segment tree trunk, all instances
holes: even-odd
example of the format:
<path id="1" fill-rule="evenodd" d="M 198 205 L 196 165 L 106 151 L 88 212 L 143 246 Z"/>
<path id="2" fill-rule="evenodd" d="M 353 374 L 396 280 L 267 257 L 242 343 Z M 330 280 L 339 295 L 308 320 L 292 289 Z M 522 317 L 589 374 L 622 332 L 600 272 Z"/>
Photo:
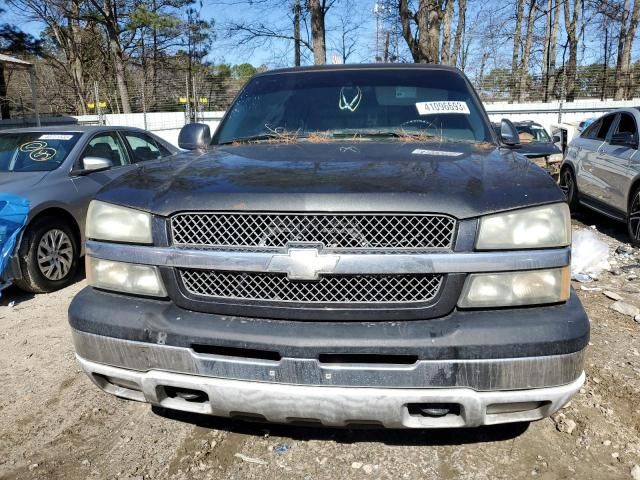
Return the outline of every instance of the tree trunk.
<path id="1" fill-rule="evenodd" d="M 109 45 L 111 52 L 114 66 L 114 70 L 118 91 L 120 98 L 120 102 L 122 106 L 122 113 L 131 113 L 130 103 L 126 81 L 126 75 L 123 58 L 123 55 L 117 40 L 111 39 L 109 41 Z"/>
<path id="2" fill-rule="evenodd" d="M 421 55 L 420 48 L 411 30 L 411 21 L 412 15 L 410 11 L 409 12 L 408 0 L 399 0 L 399 13 L 403 38 L 404 38 L 415 63 L 419 63 L 421 59 Z M 421 0 L 422 5 L 423 0 Z"/>
<path id="3" fill-rule="evenodd" d="M 543 41 L 543 53 L 542 60 L 543 58 L 542 71 L 542 80 L 545 86 L 544 95 L 544 101 L 547 102 L 547 95 L 546 90 L 548 83 L 548 74 L 550 47 L 551 28 L 552 18 L 553 0 L 547 0 L 546 9 L 545 27 L 545 31 Z"/>
<path id="4" fill-rule="evenodd" d="M 525 43 L 522 56 L 522 60 L 520 64 L 518 84 L 518 102 L 522 102 L 524 98 L 524 92 L 527 91 L 527 85 L 529 66 L 529 62 L 532 42 L 535 13 L 535 6 L 536 0 L 529 0 L 529 13 L 527 21 L 527 27 L 525 39 Z"/>
<path id="5" fill-rule="evenodd" d="M 307 7 L 309 10 L 311 18 L 311 26 L 314 61 L 314 65 L 321 65 L 326 63 L 325 25 L 325 12 L 321 0 L 307 0 Z"/>
<path id="6" fill-rule="evenodd" d="M 428 3 L 429 8 L 428 15 L 428 31 L 421 31 L 421 37 L 427 32 L 427 40 L 426 45 L 428 46 L 427 55 L 427 63 L 438 63 L 440 56 L 440 39 L 442 19 L 443 13 L 441 9 L 441 0 L 430 0 Z"/>
<path id="7" fill-rule="evenodd" d="M 126 72 L 124 58 L 124 53 L 120 44 L 119 37 L 119 28 L 115 5 L 109 0 L 104 0 L 103 5 L 103 11 L 105 15 L 104 23 L 107 34 L 110 52 L 112 59 L 118 92 L 122 109 L 122 113 L 131 113 L 130 103 L 126 81 Z"/>
<path id="8" fill-rule="evenodd" d="M 569 48 L 569 60 L 565 67 L 565 74 L 567 79 L 566 92 L 566 101 L 571 102 L 575 99 L 576 93 L 577 58 L 578 42 L 578 25 L 580 21 L 580 12 L 582 8 L 582 0 L 573 0 L 573 11 L 570 15 L 570 8 L 569 4 L 571 0 L 564 0 L 564 9 L 565 25 L 567 33 L 567 37 Z"/>
<path id="9" fill-rule="evenodd" d="M 626 41 L 623 57 L 623 69 L 622 73 L 625 81 L 625 87 L 626 95 L 629 99 L 632 94 L 633 80 L 632 75 L 633 73 L 631 67 L 631 51 L 634 40 L 640 13 L 640 0 L 634 0 L 634 4 L 628 31 L 627 34 L 627 43 Z"/>
<path id="10" fill-rule="evenodd" d="M 549 66 L 547 87 L 546 98 L 554 91 L 556 80 L 556 59 L 557 37 L 559 29 L 559 20 L 560 16 L 558 0 L 555 0 L 555 4 L 553 12 L 553 24 L 551 33 L 551 37 L 549 42 L 550 46 L 549 59 Z"/>
<path id="11" fill-rule="evenodd" d="M 442 22 L 443 11 L 442 10 L 443 0 L 420 0 L 418 7 L 418 11 L 414 14 L 410 12 L 407 0 L 399 0 L 399 13 L 402 30 L 402 34 L 408 46 L 415 63 L 437 63 L 440 58 L 440 37 Z M 411 27 L 412 20 L 416 23 L 417 32 L 414 34 Z"/>
<path id="12" fill-rule="evenodd" d="M 5 76 L 4 65 L 0 62 L 0 119 L 10 119 L 10 105 L 7 99 L 7 86 Z"/>
<path id="13" fill-rule="evenodd" d="M 82 33 L 79 20 L 80 8 L 78 1 L 72 1 L 70 4 L 70 15 L 68 19 L 69 29 L 69 35 L 67 38 L 67 50 L 69 53 L 69 62 L 71 69 L 73 82 L 78 100 L 78 105 L 80 114 L 87 115 L 86 94 L 86 88 L 84 78 L 84 74 L 80 51 L 82 47 Z"/>
<path id="14" fill-rule="evenodd" d="M 451 56 L 451 65 L 457 66 L 459 56 L 462 43 L 462 39 L 464 32 L 465 28 L 466 16 L 466 0 L 458 0 L 458 17 L 456 29 L 453 46 L 453 50 Z"/>
<path id="15" fill-rule="evenodd" d="M 451 64 L 451 28 L 454 5 L 454 0 L 446 0 L 446 6 L 442 23 L 442 40 L 441 55 L 440 59 L 442 64 Z"/>
<path id="16" fill-rule="evenodd" d="M 524 0 L 517 0 L 516 17 L 516 21 L 514 31 L 512 56 L 511 89 L 511 97 L 513 101 L 519 98 L 518 86 L 519 56 L 521 40 L 521 28 L 524 6 Z"/>
<path id="17" fill-rule="evenodd" d="M 630 0 L 624 0 L 623 9 L 621 15 L 619 35 L 618 39 L 617 54 L 615 74 L 615 91 L 614 100 L 622 100 L 624 93 L 624 87 L 625 79 L 623 79 L 623 61 L 625 46 L 629 44 L 627 40 L 627 28 L 629 13 L 629 6 Z"/>
<path id="18" fill-rule="evenodd" d="M 297 67 L 301 65 L 301 48 L 300 25 L 301 9 L 300 0 L 295 0 L 293 8 L 294 48 L 294 65 Z"/>

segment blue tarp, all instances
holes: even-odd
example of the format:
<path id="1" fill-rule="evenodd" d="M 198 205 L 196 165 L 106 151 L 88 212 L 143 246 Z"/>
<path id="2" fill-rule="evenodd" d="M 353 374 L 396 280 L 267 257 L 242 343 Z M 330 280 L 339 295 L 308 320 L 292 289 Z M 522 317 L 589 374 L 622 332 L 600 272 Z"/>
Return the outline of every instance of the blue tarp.
<path id="1" fill-rule="evenodd" d="M 29 211 L 29 200 L 12 194 L 4 194 L 0 193 L 0 289 L 9 282 L 12 278 L 6 278 L 5 273 L 9 260 L 14 251 L 17 240 L 26 222 Z"/>

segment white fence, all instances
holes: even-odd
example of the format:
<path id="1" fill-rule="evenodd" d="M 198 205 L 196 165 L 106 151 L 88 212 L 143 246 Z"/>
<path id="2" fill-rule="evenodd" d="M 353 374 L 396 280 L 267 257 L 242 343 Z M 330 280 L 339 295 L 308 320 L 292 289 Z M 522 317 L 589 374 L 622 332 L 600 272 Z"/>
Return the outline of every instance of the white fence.
<path id="1" fill-rule="evenodd" d="M 563 104 L 559 102 L 518 104 L 510 103 L 484 103 L 491 121 L 498 122 L 503 118 L 508 118 L 513 121 L 532 120 L 542 125 L 550 132 L 560 123 L 576 124 L 585 119 L 599 116 L 606 112 L 623 107 L 628 107 L 640 105 L 640 100 L 623 101 L 577 100 L 573 102 Z M 102 116 L 103 122 L 108 125 L 130 126 L 146 129 L 153 132 L 162 138 L 177 146 L 178 133 L 186 121 L 185 112 L 154 112 L 150 113 L 116 114 L 106 114 Z M 43 124 L 50 125 L 70 123 L 75 124 L 97 124 L 101 122 L 98 115 L 81 116 L 43 117 Z M 213 132 L 218 125 L 224 113 L 223 111 L 198 112 L 198 121 L 208 124 Z M 23 126 L 20 122 L 2 120 L 0 124 L 0 128 L 13 128 Z"/>

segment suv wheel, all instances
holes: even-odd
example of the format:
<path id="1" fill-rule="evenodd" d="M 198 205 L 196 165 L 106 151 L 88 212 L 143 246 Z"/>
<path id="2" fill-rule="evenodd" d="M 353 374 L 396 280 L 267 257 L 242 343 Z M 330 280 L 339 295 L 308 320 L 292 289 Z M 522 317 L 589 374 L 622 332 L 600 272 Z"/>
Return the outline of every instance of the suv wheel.
<path id="1" fill-rule="evenodd" d="M 635 247 L 640 247 L 640 188 L 637 188 L 633 193 L 629 207 L 627 218 L 627 226 L 631 244 Z"/>
<path id="2" fill-rule="evenodd" d="M 63 288 L 71 283 L 77 270 L 78 262 L 78 245 L 74 234 L 69 225 L 49 217 L 37 220 L 29 226 L 23 237 L 19 253 L 22 273 L 22 279 L 15 281 L 16 285 L 21 289 L 35 293 L 42 293 L 49 292 Z"/>
<path id="3" fill-rule="evenodd" d="M 565 167 L 560 174 L 559 185 L 561 189 L 564 193 L 571 211 L 577 210 L 579 205 L 578 198 L 577 185 L 574 173 L 569 167 Z"/>

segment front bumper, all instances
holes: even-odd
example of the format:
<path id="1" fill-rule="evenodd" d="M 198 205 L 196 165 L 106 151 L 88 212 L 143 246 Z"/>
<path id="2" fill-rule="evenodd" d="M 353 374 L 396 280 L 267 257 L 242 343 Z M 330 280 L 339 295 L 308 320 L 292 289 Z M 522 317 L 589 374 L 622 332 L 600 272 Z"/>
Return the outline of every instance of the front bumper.
<path id="1" fill-rule="evenodd" d="M 297 423 L 331 426 L 375 425 L 390 428 L 437 428 L 470 427 L 537 420 L 550 415 L 566 404 L 584 383 L 584 372 L 570 384 L 555 387 L 509 391 L 480 392 L 466 388 L 385 388 L 313 386 L 243 381 L 174 373 L 156 370 L 143 372 L 114 367 L 92 362 L 78 357 L 82 368 L 98 386 L 107 392 L 128 399 L 147 402 L 166 408 L 202 414 L 253 419 L 281 423 Z M 453 408 L 443 416 L 424 415 L 419 413 L 421 407 L 431 408 L 446 405 Z M 174 392 L 198 393 L 197 401 L 182 398 Z"/>
<path id="2" fill-rule="evenodd" d="M 461 427 L 536 420 L 549 415 L 565 404 L 584 382 L 584 351 L 589 338 L 589 322 L 574 293 L 566 304 L 545 307 L 475 311 L 457 311 L 438 319 L 396 322 L 325 322 L 291 321 L 217 315 L 184 310 L 169 301 L 138 298 L 85 288 L 74 300 L 68 312 L 78 359 L 91 380 L 108 393 L 173 409 L 213 415 L 261 419 L 276 422 L 313 422 L 329 426 L 372 424 L 393 428 Z M 441 417 L 421 414 L 421 408 L 431 408 L 445 403 L 450 412 Z"/>

